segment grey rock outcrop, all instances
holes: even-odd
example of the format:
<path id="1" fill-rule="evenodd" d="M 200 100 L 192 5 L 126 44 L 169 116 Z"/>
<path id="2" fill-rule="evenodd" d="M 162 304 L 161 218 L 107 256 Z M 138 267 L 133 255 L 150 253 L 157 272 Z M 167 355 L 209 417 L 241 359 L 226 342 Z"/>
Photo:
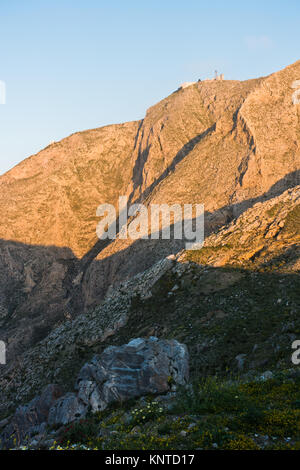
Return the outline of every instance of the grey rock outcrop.
<path id="1" fill-rule="evenodd" d="M 157 394 L 163 393 L 169 390 L 171 382 L 182 384 L 186 383 L 188 379 L 188 355 L 186 347 L 175 340 L 159 340 L 153 336 L 148 339 L 137 338 L 120 347 L 112 346 L 107 348 L 100 357 L 94 357 L 92 361 L 84 365 L 79 374 L 77 382 L 78 394 L 85 402 L 90 404 L 93 410 L 104 409 L 110 403 L 116 401 L 124 401 L 130 398 L 152 393 Z"/>
<path id="2" fill-rule="evenodd" d="M 46 425 L 48 418 L 49 411 L 52 406 L 62 394 L 62 390 L 58 385 L 50 384 L 44 388 L 40 396 L 36 397 L 27 404 L 18 407 L 11 421 L 3 430 L 0 437 L 0 447 L 8 447 L 20 445 L 25 439 L 30 437 L 34 434 L 37 434 L 45 431 Z"/>
<path id="3" fill-rule="evenodd" d="M 27 404 L 19 407 L 9 423 L 5 426 L 1 436 L 2 447 L 19 446 L 35 434 L 45 434 L 47 425 L 54 426 L 65 425 L 78 419 L 85 417 L 88 411 L 96 412 L 105 409 L 110 403 L 117 402 L 121 403 L 131 398 L 136 398 L 151 394 L 162 394 L 168 392 L 173 384 L 186 384 L 189 376 L 189 356 L 186 346 L 175 340 L 160 340 L 154 336 L 146 339 L 137 338 L 122 346 L 111 346 L 105 349 L 101 355 L 97 355 L 82 367 L 75 384 L 76 393 L 70 392 L 64 395 L 58 385 L 49 385 L 42 391 L 41 395 L 36 397 Z"/>
<path id="4" fill-rule="evenodd" d="M 78 395 L 68 393 L 54 404 L 49 413 L 48 423 L 52 425 L 66 424 L 86 415 L 88 410 L 94 412 L 103 410 L 112 402 L 123 402 L 129 399 L 149 394 L 161 394 L 169 391 L 172 383 L 184 384 L 188 381 L 189 371 L 187 347 L 175 340 L 158 340 L 155 336 L 147 339 L 138 338 L 132 340 L 127 344 L 119 347 L 113 346 L 106 348 L 100 356 L 95 356 L 91 362 L 85 364 L 80 371 L 75 387 Z"/>
<path id="5" fill-rule="evenodd" d="M 86 405 L 73 393 L 67 393 L 67 394 L 56 401 L 56 402 L 50 410 L 48 418 L 48 424 L 51 425 L 57 425 L 55 424 L 63 425 L 85 416 L 86 412 Z"/>

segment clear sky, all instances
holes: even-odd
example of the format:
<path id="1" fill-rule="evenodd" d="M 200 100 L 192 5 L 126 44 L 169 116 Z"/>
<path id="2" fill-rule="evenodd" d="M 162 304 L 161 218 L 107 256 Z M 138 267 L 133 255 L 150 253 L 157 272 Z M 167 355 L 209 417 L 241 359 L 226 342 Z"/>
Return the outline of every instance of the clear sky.
<path id="1" fill-rule="evenodd" d="M 26 157 L 37 152 L 52 141 L 61 139 L 74 132 L 107 124 L 139 119 L 143 117 L 147 108 L 174 91 L 180 83 L 213 76 L 215 69 L 225 74 L 225 78 L 242 80 L 270 74 L 300 59 L 300 0 L 225 0 L 204 1 L 198 0 L 138 0 L 0 0 L 0 79 L 6 83 L 7 100 L 5 105 L 0 105 L 0 175 Z"/>

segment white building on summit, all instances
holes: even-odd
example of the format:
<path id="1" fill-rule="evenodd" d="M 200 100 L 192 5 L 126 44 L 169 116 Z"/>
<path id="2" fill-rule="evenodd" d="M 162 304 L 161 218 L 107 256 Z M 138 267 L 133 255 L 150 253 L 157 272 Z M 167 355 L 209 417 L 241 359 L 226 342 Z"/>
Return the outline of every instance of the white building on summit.
<path id="1" fill-rule="evenodd" d="M 215 77 L 212 79 L 206 79 L 203 81 L 223 81 L 224 79 L 224 74 L 220 74 L 219 76 L 217 71 L 215 71 Z"/>

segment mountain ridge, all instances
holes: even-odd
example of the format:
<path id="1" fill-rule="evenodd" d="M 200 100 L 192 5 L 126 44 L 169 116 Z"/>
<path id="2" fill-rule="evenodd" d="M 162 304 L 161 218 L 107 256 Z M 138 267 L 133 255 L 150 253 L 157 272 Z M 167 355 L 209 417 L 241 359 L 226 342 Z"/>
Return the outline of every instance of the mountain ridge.
<path id="1" fill-rule="evenodd" d="M 171 254 L 180 253 L 184 248 L 184 240 L 115 240 L 105 243 L 98 240 L 95 232 L 98 219 L 96 209 L 102 202 L 116 205 L 119 195 L 126 195 L 131 203 L 139 201 L 145 204 L 205 203 L 205 235 L 208 243 L 212 240 L 211 260 L 206 246 L 196 262 L 222 268 L 232 266 L 234 258 L 240 258 L 240 266 L 260 267 L 256 264 L 264 256 L 267 264 L 278 255 L 285 260 L 285 249 L 295 257 L 292 271 L 298 273 L 298 215 L 296 202 L 300 183 L 300 107 L 292 103 L 292 83 L 300 77 L 300 60 L 290 66 L 267 77 L 245 81 L 221 81 L 199 82 L 172 94 L 148 109 L 144 119 L 76 133 L 30 157 L 0 177 L 0 191 L 3 196 L 0 202 L 1 223 L 0 228 L 0 339 L 7 340 L 9 361 L 13 377 L 18 363 L 62 324 L 93 312 L 102 304 L 108 292 L 149 269 Z M 271 202 L 294 208 L 290 223 L 297 231 L 289 238 L 277 239 L 280 234 L 287 234 L 286 228 L 276 225 L 276 213 L 266 218 L 275 231 L 257 232 L 257 244 L 246 245 L 244 255 L 238 243 L 219 249 L 224 234 L 231 223 L 237 240 L 240 226 L 234 222 L 258 210 L 263 213 Z M 252 225 L 245 220 L 243 229 L 252 233 Z M 268 232 L 271 250 L 265 240 Z M 282 216 L 288 216 L 282 208 Z M 0 369 L 0 377 L 6 372 Z"/>

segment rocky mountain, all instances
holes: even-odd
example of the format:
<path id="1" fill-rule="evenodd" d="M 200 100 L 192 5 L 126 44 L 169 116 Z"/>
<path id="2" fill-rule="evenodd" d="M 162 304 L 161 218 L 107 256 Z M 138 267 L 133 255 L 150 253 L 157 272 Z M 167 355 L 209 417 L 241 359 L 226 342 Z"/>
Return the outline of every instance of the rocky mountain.
<path id="1" fill-rule="evenodd" d="M 0 338 L 7 343 L 8 365 L 0 366 L 1 410 L 3 415 L 11 412 L 17 403 L 24 403 L 51 382 L 70 386 L 84 361 L 110 344 L 122 344 L 134 337 L 154 335 L 182 340 L 190 349 L 192 374 L 219 372 L 225 367 L 239 368 L 236 357 L 245 354 L 241 359 L 245 367 L 261 368 L 263 345 L 272 350 L 276 329 L 286 327 L 289 335 L 295 334 L 286 325 L 286 314 L 296 330 L 296 314 L 299 307 L 299 234 L 300 152 L 300 107 L 292 102 L 292 83 L 300 77 L 300 60 L 285 69 L 266 77 L 248 81 L 210 81 L 198 82 L 175 92 L 148 110 L 144 120 L 77 133 L 25 160 L 0 178 L 0 238 Z M 119 195 L 126 195 L 130 203 L 159 204 L 205 203 L 205 246 L 201 251 L 185 252 L 183 240 L 123 240 L 119 238 L 110 243 L 96 239 L 96 208 L 103 203 L 117 204 Z M 274 357 L 269 359 L 273 365 L 286 361 L 291 338 L 282 331 L 282 345 Z M 255 325 L 265 324 L 258 341 Z M 243 332 L 239 338 L 240 328 L 250 329 L 246 340 Z M 218 363 L 217 354 L 224 358 Z"/>

